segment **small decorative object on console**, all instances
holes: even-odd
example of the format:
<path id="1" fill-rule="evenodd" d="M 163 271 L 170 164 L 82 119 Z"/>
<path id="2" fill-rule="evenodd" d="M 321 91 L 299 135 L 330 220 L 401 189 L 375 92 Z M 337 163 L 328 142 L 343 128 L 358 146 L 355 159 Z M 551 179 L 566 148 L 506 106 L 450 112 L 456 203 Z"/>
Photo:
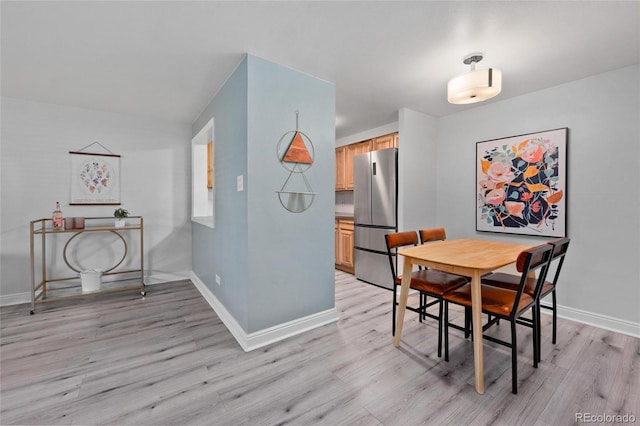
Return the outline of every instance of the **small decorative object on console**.
<path id="1" fill-rule="evenodd" d="M 63 225 L 64 223 L 62 211 L 60 209 L 60 203 L 56 201 L 56 205 L 55 209 L 52 214 L 52 221 L 54 229 L 60 230 L 63 229 Z"/>
<path id="2" fill-rule="evenodd" d="M 85 218 L 83 217 L 75 217 L 74 220 L 74 229 L 84 229 L 85 227 Z"/>
<path id="3" fill-rule="evenodd" d="M 119 208 L 114 211 L 114 215 L 117 219 L 115 222 L 115 227 L 117 228 L 124 227 L 126 223 L 125 218 L 129 216 L 129 212 L 125 209 L 121 208 Z"/>

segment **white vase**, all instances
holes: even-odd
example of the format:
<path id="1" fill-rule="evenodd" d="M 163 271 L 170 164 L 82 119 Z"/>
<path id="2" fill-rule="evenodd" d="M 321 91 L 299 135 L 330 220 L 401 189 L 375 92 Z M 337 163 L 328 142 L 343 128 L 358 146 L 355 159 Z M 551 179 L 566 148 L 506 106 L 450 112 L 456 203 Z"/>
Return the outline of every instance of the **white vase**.
<path id="1" fill-rule="evenodd" d="M 120 228 L 125 227 L 126 224 L 125 219 L 119 219 L 115 221 L 115 226 L 116 228 Z"/>

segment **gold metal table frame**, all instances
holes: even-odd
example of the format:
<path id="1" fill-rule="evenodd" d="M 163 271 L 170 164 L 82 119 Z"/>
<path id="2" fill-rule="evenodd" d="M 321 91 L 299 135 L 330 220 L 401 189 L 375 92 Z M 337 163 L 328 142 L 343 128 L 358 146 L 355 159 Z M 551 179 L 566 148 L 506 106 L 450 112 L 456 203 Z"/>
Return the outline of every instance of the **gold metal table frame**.
<path id="1" fill-rule="evenodd" d="M 114 222 L 115 218 L 109 217 L 85 217 L 85 227 L 81 229 L 54 229 L 52 219 L 46 218 L 30 221 L 30 267 L 31 289 L 31 314 L 35 314 L 35 304 L 98 294 L 135 290 L 139 290 L 142 296 L 146 295 L 144 279 L 144 222 L 141 216 L 126 217 L 128 224 L 123 227 L 115 227 Z M 79 274 L 80 270 L 72 266 L 67 255 L 69 244 L 80 235 L 88 233 L 104 233 L 105 231 L 114 234 L 123 242 L 124 252 L 122 258 L 114 265 L 104 271 L 102 275 L 118 275 L 123 278 L 111 281 L 108 288 L 87 293 L 73 292 L 73 282 L 76 282 L 75 287 L 79 287 L 79 275 L 60 277 L 52 277 L 48 275 L 47 254 L 47 236 L 56 235 L 68 235 L 73 234 L 66 242 L 62 251 L 64 262 L 69 269 Z M 140 242 L 140 263 L 139 268 L 117 270 L 129 253 L 129 248 L 126 240 L 123 236 L 122 232 L 138 232 Z M 65 293 L 57 289 L 49 288 L 48 283 L 64 281 L 72 283 L 66 289 L 66 293 L 71 292 L 73 294 L 56 295 L 56 293 Z M 38 236 L 40 239 L 40 254 L 41 258 L 39 264 L 41 279 L 36 279 L 36 249 Z M 125 284 L 117 285 L 121 282 Z"/>

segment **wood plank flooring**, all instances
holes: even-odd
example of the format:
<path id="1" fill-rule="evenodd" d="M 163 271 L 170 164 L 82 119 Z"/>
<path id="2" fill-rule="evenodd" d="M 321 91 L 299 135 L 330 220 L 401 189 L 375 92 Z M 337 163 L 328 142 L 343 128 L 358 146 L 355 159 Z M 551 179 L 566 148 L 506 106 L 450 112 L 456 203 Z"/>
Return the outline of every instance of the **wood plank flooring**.
<path id="1" fill-rule="evenodd" d="M 28 305 L 0 308 L 0 424 L 81 425 L 107 424 L 116 425 L 421 425 L 441 424 L 552 425 L 575 424 L 577 413 L 617 415 L 632 414 L 640 423 L 640 339 L 560 319 L 557 346 L 550 343 L 550 316 L 543 315 L 542 362 L 537 370 L 532 367 L 531 331 L 519 326 L 519 395 L 511 395 L 510 350 L 485 341 L 485 395 L 475 393 L 472 344 L 457 331 L 450 330 L 451 359 L 448 363 L 437 357 L 437 323 L 429 319 L 421 324 L 414 313 L 408 312 L 401 348 L 393 348 L 391 334 L 391 293 L 358 281 L 351 275 L 336 270 L 336 304 L 340 321 L 246 354 L 189 281 L 151 286 L 145 299 L 134 292 L 39 305 L 37 313 L 30 317 Z M 495 334 L 506 338 L 510 329 L 506 323 L 492 329 Z M 462 313 L 452 308 L 451 320 L 460 322 Z"/>

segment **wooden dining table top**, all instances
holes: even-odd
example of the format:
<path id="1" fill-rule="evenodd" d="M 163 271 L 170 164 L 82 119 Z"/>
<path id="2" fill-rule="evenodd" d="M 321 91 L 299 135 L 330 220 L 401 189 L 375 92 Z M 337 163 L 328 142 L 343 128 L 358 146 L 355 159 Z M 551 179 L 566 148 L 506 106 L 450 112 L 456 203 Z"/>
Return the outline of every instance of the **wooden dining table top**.
<path id="1" fill-rule="evenodd" d="M 521 251 L 528 249 L 532 246 L 514 243 L 480 239 L 451 239 L 398 250 L 399 255 L 410 257 L 415 261 L 429 263 L 425 266 L 448 272 L 462 272 L 461 269 L 494 270 L 503 266 L 513 263 Z"/>

